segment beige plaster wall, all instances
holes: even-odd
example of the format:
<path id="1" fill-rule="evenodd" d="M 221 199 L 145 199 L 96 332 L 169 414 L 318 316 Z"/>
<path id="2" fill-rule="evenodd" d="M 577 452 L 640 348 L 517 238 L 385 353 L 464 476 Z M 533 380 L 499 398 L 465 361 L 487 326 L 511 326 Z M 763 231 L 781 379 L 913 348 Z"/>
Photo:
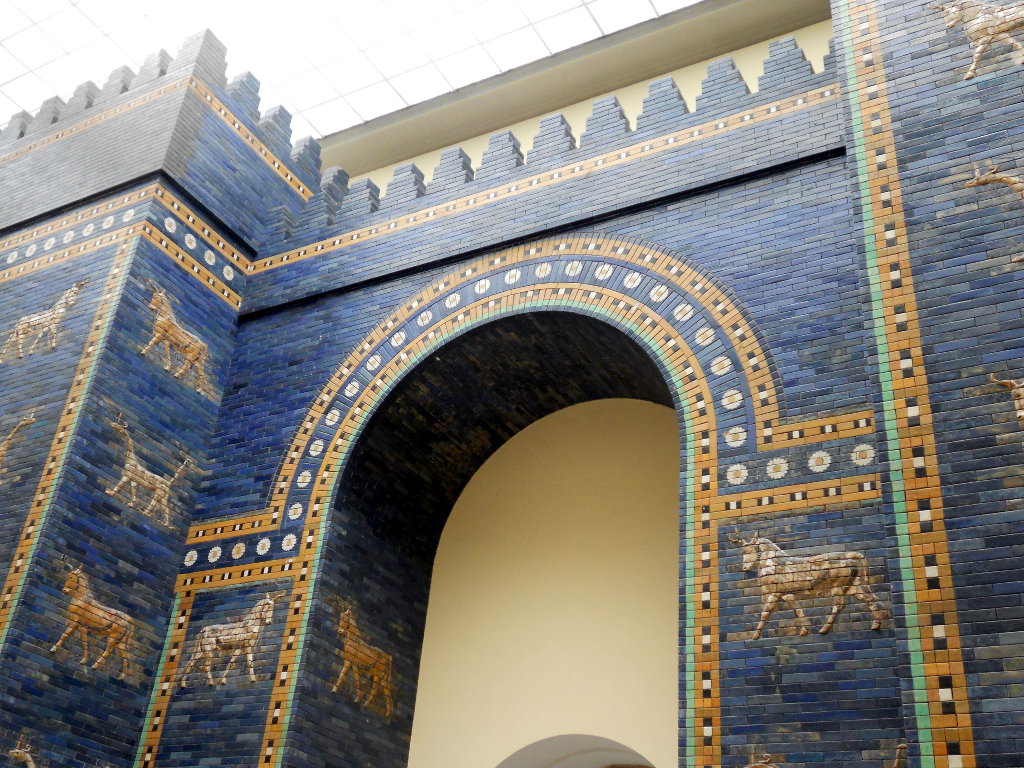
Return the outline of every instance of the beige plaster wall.
<path id="1" fill-rule="evenodd" d="M 787 35 L 795 38 L 816 71 L 821 71 L 832 34 L 832 21 L 824 21 L 797 30 Z M 749 88 L 757 91 L 757 80 L 763 72 L 763 63 L 768 56 L 770 40 L 765 41 L 730 53 Z M 694 109 L 709 62 L 705 61 L 666 73 L 674 78 L 690 109 Z M 358 178 L 370 177 L 384 192 L 397 165 L 413 162 L 419 167 L 429 181 L 445 147 L 371 172 Z M 635 121 L 640 112 L 650 81 L 645 81 L 611 92 L 617 96 L 631 125 L 635 127 Z M 577 140 L 583 132 L 595 98 L 581 102 L 569 104 L 561 110 L 572 127 Z M 520 142 L 524 154 L 528 153 L 538 129 L 542 114 L 534 118 L 508 126 Z M 491 133 L 459 143 L 470 157 L 474 168 L 478 167 Z"/>
<path id="2" fill-rule="evenodd" d="M 533 424 L 504 445 L 475 475 L 454 507 L 442 537 L 434 567 L 411 745 L 410 768 L 492 768 L 522 747 L 558 734 L 588 734 L 612 739 L 641 754 L 659 768 L 677 765 L 678 433 L 674 414 L 669 408 L 635 400 L 602 400 L 567 408 Z"/>

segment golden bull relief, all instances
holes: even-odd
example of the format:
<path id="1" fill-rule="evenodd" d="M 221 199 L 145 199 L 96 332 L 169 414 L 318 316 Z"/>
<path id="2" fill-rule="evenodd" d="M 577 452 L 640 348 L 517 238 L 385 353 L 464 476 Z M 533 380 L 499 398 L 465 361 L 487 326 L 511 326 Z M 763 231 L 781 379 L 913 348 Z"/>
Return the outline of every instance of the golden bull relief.
<path id="1" fill-rule="evenodd" d="M 779 768 L 781 767 L 772 762 L 772 755 L 766 753 L 759 761 L 755 762 L 753 756 L 750 757 L 750 763 L 744 768 Z M 907 744 L 901 744 L 896 747 L 896 754 L 890 768 L 905 768 Z"/>
<path id="2" fill-rule="evenodd" d="M 261 637 L 265 627 L 272 622 L 275 603 L 288 594 L 282 591 L 272 594 L 268 593 L 254 604 L 251 610 L 243 618 L 229 623 L 208 625 L 199 632 L 194 642 L 192 654 L 179 676 L 179 685 L 184 689 L 187 685 L 187 677 L 196 663 L 201 661 L 205 666 L 209 686 L 226 684 L 228 674 L 241 654 L 245 652 L 248 665 L 248 675 L 251 682 L 257 682 L 254 664 L 255 653 L 259 650 Z M 213 678 L 213 666 L 221 654 L 231 652 L 230 657 L 222 672 L 219 683 Z"/>
<path id="3" fill-rule="evenodd" d="M 172 371 L 172 349 L 181 359 L 181 365 L 171 373 L 176 378 L 182 378 L 187 371 L 192 370 L 195 378 L 194 389 L 203 395 L 207 388 L 207 368 L 209 353 L 207 344 L 194 334 L 185 329 L 174 313 L 171 301 L 166 293 L 150 282 L 152 297 L 148 307 L 156 313 L 151 340 L 139 351 L 144 357 L 155 345 L 164 344 L 164 370 Z"/>
<path id="4" fill-rule="evenodd" d="M 392 658 L 391 654 L 369 644 L 364 639 L 357 625 L 352 609 L 347 607 L 341 614 L 337 630 L 342 646 L 343 665 L 337 680 L 331 690 L 336 693 L 350 674 L 353 689 L 352 698 L 363 707 L 370 706 L 379 695 L 386 718 L 391 718 L 393 711 L 392 671 Z M 363 688 L 366 678 L 370 684 L 369 693 L 363 698 Z"/>
<path id="5" fill-rule="evenodd" d="M 125 456 L 120 477 L 116 483 L 105 491 L 107 495 L 120 499 L 133 509 L 167 526 L 171 526 L 171 497 L 174 486 L 192 463 L 192 459 L 186 455 L 174 474 L 165 476 L 154 472 L 145 467 L 140 460 L 126 422 L 120 419 L 110 422 L 111 427 L 120 435 L 125 445 Z M 149 503 L 140 508 L 138 496 L 140 488 L 150 494 Z"/>
<path id="6" fill-rule="evenodd" d="M 14 427 L 0 445 L 0 469 L 2 469 L 5 458 L 11 447 L 18 432 L 30 425 L 36 423 L 35 411 L 32 411 L 25 417 Z M 0 484 L 3 484 L 3 479 L 0 475 Z"/>
<path id="7" fill-rule="evenodd" d="M 1007 6 L 997 6 L 975 0 L 951 0 L 950 2 L 932 7 L 945 13 L 946 30 L 958 25 L 963 25 L 965 34 L 973 51 L 972 63 L 963 79 L 967 80 L 973 78 L 982 58 L 992 43 L 997 42 L 1010 46 L 1019 53 L 1024 52 L 1024 47 L 1011 35 L 1024 27 L 1024 3 Z M 1024 64 L 1024 58 L 1020 63 Z"/>
<path id="8" fill-rule="evenodd" d="M 133 647 L 135 628 L 134 620 L 124 612 L 105 606 L 95 598 L 90 588 L 88 576 L 83 572 L 81 567 L 73 568 L 65 562 L 68 572 L 62 592 L 70 597 L 67 626 L 59 640 L 49 650 L 54 654 L 76 630 L 79 634 L 82 647 L 81 665 L 89 663 L 89 635 L 95 633 L 108 642 L 91 668 L 99 670 L 116 649 L 120 656 L 122 664 L 118 679 L 126 679 L 134 670 Z"/>
<path id="9" fill-rule="evenodd" d="M 742 570 L 747 572 L 756 570 L 762 596 L 761 616 L 753 635 L 754 639 L 760 638 L 766 623 L 781 600 L 792 609 L 801 625 L 800 636 L 809 634 L 811 625 L 796 595 L 829 594 L 833 600 L 832 612 L 818 633 L 825 634 L 831 631 L 848 598 L 853 597 L 863 602 L 873 615 L 872 630 L 879 630 L 884 614 L 868 583 L 868 560 L 861 552 L 837 552 L 804 556 L 790 555 L 770 540 L 755 533 L 753 539 L 745 540 L 734 534 L 729 534 L 729 540 L 739 545 L 743 551 Z"/>
<path id="10" fill-rule="evenodd" d="M 1024 177 L 1014 176 L 1004 172 L 1000 172 L 998 166 L 991 164 L 988 170 L 983 173 L 975 167 L 974 176 L 965 183 L 965 187 L 972 188 L 992 184 L 1002 184 L 1011 188 L 1021 199 L 1024 204 Z M 1021 263 L 1024 259 L 1024 255 L 1017 255 L 1010 260 L 1014 263 Z"/>
<path id="11" fill-rule="evenodd" d="M 22 359 L 26 353 L 24 349 L 25 342 L 35 336 L 26 354 L 32 355 L 42 338 L 49 334 L 49 345 L 52 350 L 56 348 L 62 320 L 74 303 L 80 290 L 89 280 L 85 279 L 75 283 L 65 291 L 51 308 L 42 312 L 23 316 L 17 321 L 0 353 L 0 362 L 4 361 L 10 351 L 17 348 L 17 358 Z"/>
<path id="12" fill-rule="evenodd" d="M 33 748 L 21 734 L 15 747 L 8 751 L 8 756 L 16 763 L 23 763 L 28 768 L 37 768 L 36 763 L 33 757 Z"/>

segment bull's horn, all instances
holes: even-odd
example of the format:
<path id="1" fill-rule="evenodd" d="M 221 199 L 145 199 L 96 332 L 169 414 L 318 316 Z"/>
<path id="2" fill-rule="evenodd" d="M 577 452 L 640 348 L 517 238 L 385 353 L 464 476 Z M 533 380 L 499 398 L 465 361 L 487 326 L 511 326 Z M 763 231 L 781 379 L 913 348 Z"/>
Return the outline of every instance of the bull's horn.
<path id="1" fill-rule="evenodd" d="M 739 536 L 737 532 L 733 531 L 727 534 L 728 540 L 734 543 L 742 543 L 743 539 Z"/>

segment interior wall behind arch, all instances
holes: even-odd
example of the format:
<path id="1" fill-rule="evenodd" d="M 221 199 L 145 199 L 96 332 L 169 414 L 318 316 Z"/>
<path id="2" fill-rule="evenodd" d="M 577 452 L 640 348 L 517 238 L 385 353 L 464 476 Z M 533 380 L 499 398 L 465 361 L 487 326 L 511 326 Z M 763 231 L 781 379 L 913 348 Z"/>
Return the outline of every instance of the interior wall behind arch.
<path id="1" fill-rule="evenodd" d="M 544 417 L 512 438 L 481 467 L 460 496 L 444 529 L 434 566 L 410 750 L 410 768 L 487 768 L 533 741 L 564 733 L 587 733 L 613 739 L 639 752 L 659 767 L 677 763 L 678 475 L 679 438 L 675 415 L 670 408 L 641 401 L 616 399 L 583 403 Z"/>

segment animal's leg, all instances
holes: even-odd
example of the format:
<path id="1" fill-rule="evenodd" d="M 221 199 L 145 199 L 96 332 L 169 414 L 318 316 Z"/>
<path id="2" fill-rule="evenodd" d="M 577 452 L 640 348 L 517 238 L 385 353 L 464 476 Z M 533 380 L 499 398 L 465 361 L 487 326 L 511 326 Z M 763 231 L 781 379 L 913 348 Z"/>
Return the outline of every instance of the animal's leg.
<path id="1" fill-rule="evenodd" d="M 339 688 L 343 682 L 349 670 L 351 665 L 351 661 L 345 661 L 343 665 L 338 678 L 336 682 L 332 688 L 332 693 L 337 692 Z"/>
<path id="2" fill-rule="evenodd" d="M 129 504 L 133 509 L 137 509 L 138 495 L 138 484 L 133 480 L 129 480 L 129 497 L 130 499 Z"/>
<path id="3" fill-rule="evenodd" d="M 251 649 L 247 651 L 246 656 L 248 664 L 248 668 L 250 680 L 254 683 L 258 681 L 254 668 L 254 654 Z"/>
<path id="4" fill-rule="evenodd" d="M 193 366 L 194 362 L 187 356 L 183 356 L 183 362 L 181 366 L 172 374 L 176 378 L 181 378 L 188 369 Z"/>
<path id="5" fill-rule="evenodd" d="M 802 607 L 796 599 L 793 593 L 783 595 L 781 599 L 793 610 L 801 626 L 800 635 L 804 636 L 809 634 L 810 623 L 805 614 Z"/>
<path id="6" fill-rule="evenodd" d="M 158 334 L 154 334 L 148 343 L 140 349 L 140 354 L 144 356 L 148 353 L 153 346 L 157 343 L 158 339 Z"/>
<path id="7" fill-rule="evenodd" d="M 151 498 L 150 502 L 142 512 L 142 514 L 148 517 L 155 518 L 153 513 L 157 505 L 157 495 L 155 492 Z"/>
<path id="8" fill-rule="evenodd" d="M 215 686 L 217 684 L 212 675 L 213 660 L 214 654 L 212 650 L 208 652 L 204 650 L 204 658 L 208 680 L 208 684 L 211 686 Z"/>
<path id="9" fill-rule="evenodd" d="M 64 632 L 57 642 L 51 647 L 50 652 L 53 653 L 62 647 L 67 638 L 78 628 L 75 622 L 69 622 Z"/>
<path id="10" fill-rule="evenodd" d="M 206 360 L 201 356 L 194 366 L 194 369 L 196 373 L 196 383 L 195 390 L 202 394 L 207 390 L 207 379 L 205 371 Z"/>
<path id="11" fill-rule="evenodd" d="M 112 652 L 116 641 L 115 637 L 112 634 L 108 639 L 107 643 L 103 651 L 96 661 L 92 666 L 92 668 L 97 670 L 101 668 L 106 660 Z"/>
<path id="12" fill-rule="evenodd" d="M 129 653 L 128 640 L 131 634 L 127 632 L 122 635 L 117 644 L 117 649 L 121 657 L 122 665 L 121 673 L 118 675 L 118 679 L 123 680 L 127 678 L 131 670 L 131 665 L 129 657 Z"/>
<path id="13" fill-rule="evenodd" d="M 59 335 L 59 320 L 53 323 L 49 328 L 50 336 L 50 348 L 54 350 L 57 346 L 57 343 Z"/>
<path id="14" fill-rule="evenodd" d="M 199 653 L 197 648 L 179 675 L 179 684 L 181 688 L 185 688 L 187 683 L 187 676 L 190 672 L 198 659 Z"/>
<path id="15" fill-rule="evenodd" d="M 1019 42 L 1009 33 L 1005 33 L 998 36 L 1000 40 L 1022 54 L 1024 53 L 1024 45 Z M 1024 54 L 1022 56 L 1018 63 L 1024 64 Z"/>
<path id="16" fill-rule="evenodd" d="M 372 684 L 370 692 L 366 697 L 363 703 L 363 706 L 369 706 L 376 696 L 380 688 L 380 672 L 372 674 Z"/>
<path id="17" fill-rule="evenodd" d="M 124 485 L 128 480 L 127 474 L 122 474 L 121 478 L 118 481 L 113 487 L 108 487 L 106 490 L 107 495 L 116 496 L 120 492 Z"/>
<path id="18" fill-rule="evenodd" d="M 753 634 L 753 639 L 761 638 L 761 634 L 766 623 L 772 612 L 780 599 L 780 595 L 776 593 L 768 595 L 763 604 L 759 622 Z"/>
<path id="19" fill-rule="evenodd" d="M 840 611 L 845 607 L 846 599 L 846 590 L 843 588 L 836 588 L 832 590 L 832 596 L 834 600 L 834 604 L 831 612 L 825 623 L 819 631 L 819 634 L 826 634 L 830 632 Z"/>
<path id="20" fill-rule="evenodd" d="M 38 333 L 29 348 L 27 354 L 32 355 L 46 331 L 45 329 Z"/>
<path id="21" fill-rule="evenodd" d="M 79 662 L 83 665 L 87 665 L 89 658 L 89 644 L 88 640 L 89 636 L 88 630 L 82 625 L 79 625 L 78 630 L 82 646 L 82 656 Z"/>
<path id="22" fill-rule="evenodd" d="M 228 673 L 235 663 L 237 659 L 242 652 L 242 648 L 240 647 L 235 649 L 230 657 L 228 662 L 224 668 L 223 671 L 220 682 L 221 686 L 227 684 L 227 677 Z"/>
<path id="23" fill-rule="evenodd" d="M 361 672 L 359 664 L 357 663 L 352 666 L 351 675 L 353 694 L 352 694 L 355 701 L 359 702 L 362 696 L 362 691 Z"/>
<path id="24" fill-rule="evenodd" d="M 978 67 L 982 58 L 992 41 L 992 37 L 987 37 L 979 43 L 975 49 L 971 65 L 963 80 L 972 79 L 975 75 Z"/>
<path id="25" fill-rule="evenodd" d="M 18 358 L 20 359 L 24 357 L 24 341 L 27 333 L 23 331 L 17 331 L 16 329 L 18 348 Z"/>
<path id="26" fill-rule="evenodd" d="M 172 363 L 171 358 L 170 340 L 165 340 L 164 342 L 165 360 L 164 369 L 170 371 Z"/>
<path id="27" fill-rule="evenodd" d="M 7 355 L 10 349 L 14 344 L 16 335 L 16 331 L 12 331 L 8 338 L 8 339 L 3 348 L 0 352 L 0 362 L 3 362 Z"/>
<path id="28" fill-rule="evenodd" d="M 873 618 L 871 628 L 874 632 L 880 630 L 883 619 L 885 615 L 876 597 L 866 584 L 855 584 L 851 590 L 851 594 L 863 602 L 866 607 L 871 611 Z"/>

